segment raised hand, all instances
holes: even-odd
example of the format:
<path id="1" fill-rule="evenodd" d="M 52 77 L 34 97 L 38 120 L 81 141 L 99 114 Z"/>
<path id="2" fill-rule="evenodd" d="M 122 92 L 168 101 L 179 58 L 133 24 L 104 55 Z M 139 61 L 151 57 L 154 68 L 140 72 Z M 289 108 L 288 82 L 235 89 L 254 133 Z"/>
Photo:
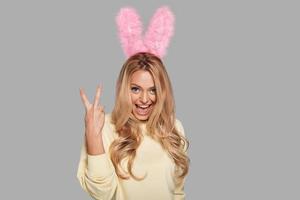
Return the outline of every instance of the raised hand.
<path id="1" fill-rule="evenodd" d="M 80 95 L 86 111 L 85 118 L 85 133 L 87 145 L 87 150 L 89 154 L 93 155 L 100 154 L 104 152 L 102 140 L 102 129 L 105 121 L 105 117 L 104 108 L 100 103 L 100 98 L 102 90 L 102 86 L 99 85 L 97 88 L 96 93 L 94 100 L 95 101 L 91 104 L 88 99 L 83 89 L 81 87 L 80 90 Z"/>

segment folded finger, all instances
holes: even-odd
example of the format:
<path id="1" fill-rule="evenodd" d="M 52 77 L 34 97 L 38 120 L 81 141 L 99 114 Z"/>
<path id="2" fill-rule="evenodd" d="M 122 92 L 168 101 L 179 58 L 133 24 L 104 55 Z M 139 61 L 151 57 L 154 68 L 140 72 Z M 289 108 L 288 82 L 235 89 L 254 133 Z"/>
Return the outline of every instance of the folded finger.
<path id="1" fill-rule="evenodd" d="M 98 107 L 99 111 L 104 112 L 104 108 L 105 110 L 104 106 L 100 106 Z"/>

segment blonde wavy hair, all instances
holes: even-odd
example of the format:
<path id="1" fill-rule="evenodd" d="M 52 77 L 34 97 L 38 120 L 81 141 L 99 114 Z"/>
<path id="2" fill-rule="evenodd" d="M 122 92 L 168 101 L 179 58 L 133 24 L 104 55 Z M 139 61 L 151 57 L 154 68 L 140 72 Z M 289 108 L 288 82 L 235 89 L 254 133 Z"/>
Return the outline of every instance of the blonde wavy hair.
<path id="1" fill-rule="evenodd" d="M 141 180 L 145 177 L 140 178 L 135 176 L 132 171 L 133 163 L 136 155 L 136 151 L 140 144 L 142 135 L 140 132 L 139 122 L 132 113 L 133 106 L 132 105 L 130 95 L 130 80 L 133 73 L 139 70 L 146 70 L 152 75 L 156 90 L 156 103 L 150 116 L 146 124 L 146 128 L 151 137 L 160 143 L 174 162 L 176 166 L 175 170 L 175 174 L 178 179 L 181 180 L 188 174 L 189 165 L 190 161 L 186 152 L 190 143 L 187 140 L 179 131 L 175 126 L 175 104 L 171 84 L 166 70 L 160 58 L 150 53 L 141 52 L 130 57 L 124 64 L 121 70 L 117 81 L 116 90 L 116 96 L 115 105 L 111 117 L 117 133 L 119 137 L 113 141 L 109 149 L 111 158 L 117 174 L 120 178 L 125 179 L 129 178 L 128 174 L 136 180 Z M 128 159 L 127 168 L 128 173 L 124 174 L 121 170 L 121 161 L 125 159 Z"/>

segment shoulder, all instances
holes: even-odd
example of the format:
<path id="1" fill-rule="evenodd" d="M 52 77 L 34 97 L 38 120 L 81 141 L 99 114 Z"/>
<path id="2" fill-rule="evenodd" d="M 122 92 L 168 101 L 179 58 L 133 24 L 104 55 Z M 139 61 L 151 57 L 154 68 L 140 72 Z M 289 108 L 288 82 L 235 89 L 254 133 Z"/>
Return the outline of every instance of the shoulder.
<path id="1" fill-rule="evenodd" d="M 112 122 L 111 115 L 111 113 L 107 113 L 106 115 L 105 113 L 105 120 L 103 129 L 107 131 L 114 132 L 115 132 L 115 126 Z"/>
<path id="2" fill-rule="evenodd" d="M 105 116 L 105 122 L 104 126 L 111 126 L 109 127 L 113 126 L 111 119 L 111 113 L 106 113 Z"/>
<path id="3" fill-rule="evenodd" d="M 105 120 L 104 125 L 102 131 L 102 136 L 104 145 L 107 149 L 109 147 L 113 140 L 115 140 L 118 136 L 115 130 L 115 126 L 114 125 L 111 121 L 111 113 L 107 113 L 109 114 L 105 114 Z"/>
<path id="4" fill-rule="evenodd" d="M 176 129 L 180 132 L 181 136 L 183 136 L 184 140 L 182 140 L 183 146 L 183 148 L 184 152 L 188 152 L 187 151 L 189 144 L 188 140 L 187 140 L 183 126 L 180 120 L 178 119 L 175 120 L 175 125 Z"/>
<path id="5" fill-rule="evenodd" d="M 175 126 L 178 131 L 184 136 L 185 136 L 185 134 L 183 126 L 181 121 L 177 118 L 175 120 Z"/>

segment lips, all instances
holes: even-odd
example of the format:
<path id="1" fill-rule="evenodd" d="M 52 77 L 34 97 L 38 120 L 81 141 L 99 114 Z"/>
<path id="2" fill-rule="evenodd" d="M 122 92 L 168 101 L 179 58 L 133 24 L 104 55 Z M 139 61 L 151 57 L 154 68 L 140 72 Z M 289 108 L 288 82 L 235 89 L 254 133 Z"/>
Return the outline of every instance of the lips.
<path id="1" fill-rule="evenodd" d="M 152 108 L 152 104 L 146 105 L 137 105 L 136 103 L 135 107 L 136 105 L 136 111 L 138 115 L 142 115 L 144 116 L 148 115 Z"/>

